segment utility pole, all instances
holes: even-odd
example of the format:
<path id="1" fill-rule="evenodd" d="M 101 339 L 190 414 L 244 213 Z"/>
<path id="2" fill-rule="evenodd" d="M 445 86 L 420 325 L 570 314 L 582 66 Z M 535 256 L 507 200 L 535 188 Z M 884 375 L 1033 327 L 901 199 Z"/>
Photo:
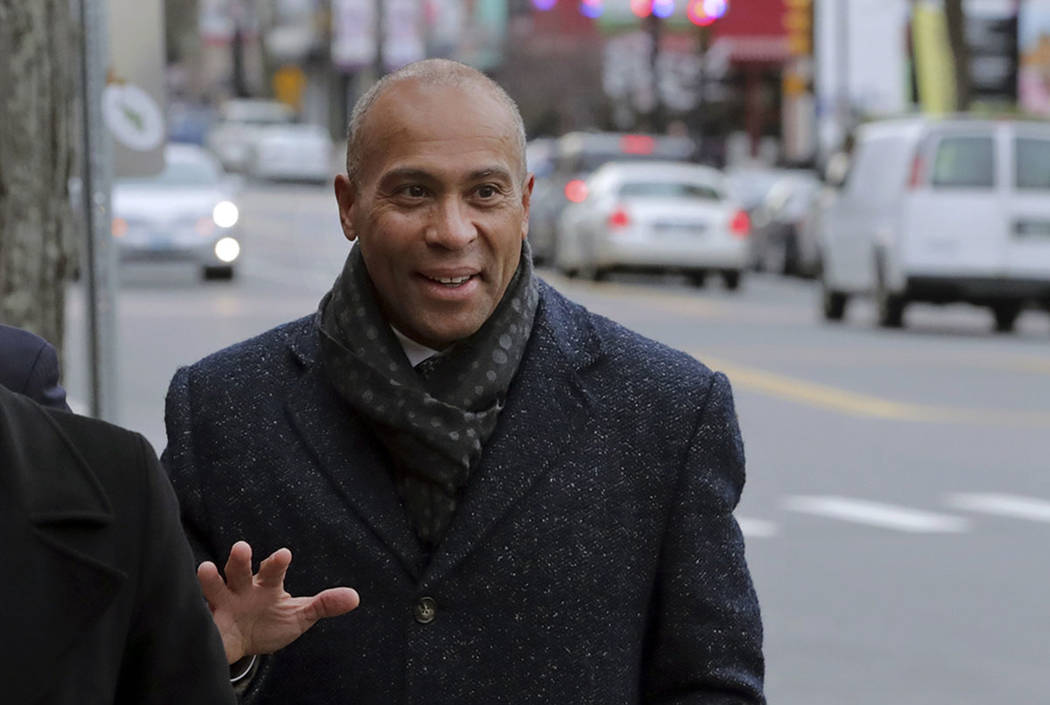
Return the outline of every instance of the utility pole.
<path id="1" fill-rule="evenodd" d="M 83 137 L 84 151 L 83 203 L 85 218 L 85 274 L 87 306 L 91 415 L 111 422 L 117 422 L 116 327 L 116 305 L 117 273 L 115 252 L 111 242 L 111 188 L 113 168 L 113 153 L 111 137 L 103 122 L 102 101 L 109 55 L 106 0 L 80 0 L 80 16 L 83 40 L 81 63 L 81 90 L 80 99 L 84 129 Z"/>
<path id="2" fill-rule="evenodd" d="M 384 39 L 385 23 L 384 0 L 374 0 L 375 4 L 375 49 L 373 69 L 373 80 L 377 81 L 385 75 Z"/>
<path id="3" fill-rule="evenodd" d="M 850 92 L 850 31 L 849 0 L 844 0 L 836 4 L 836 17 L 838 26 L 835 34 L 837 39 L 835 55 L 837 60 L 837 111 L 839 127 L 842 137 L 842 141 L 840 146 L 845 144 L 849 133 L 852 127 L 852 102 Z"/>
<path id="4" fill-rule="evenodd" d="M 662 133 L 665 129 L 665 118 L 663 102 L 661 92 L 661 77 L 659 68 L 660 56 L 660 46 L 662 34 L 662 19 L 653 11 L 646 17 L 647 27 L 651 41 L 650 64 L 653 98 L 653 105 L 650 115 L 650 130 L 655 133 Z"/>

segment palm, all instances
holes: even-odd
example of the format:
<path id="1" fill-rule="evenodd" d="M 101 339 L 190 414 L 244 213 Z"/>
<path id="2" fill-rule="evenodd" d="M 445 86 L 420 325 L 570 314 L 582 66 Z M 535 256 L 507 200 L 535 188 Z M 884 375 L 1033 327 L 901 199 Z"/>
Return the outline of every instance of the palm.
<path id="1" fill-rule="evenodd" d="M 251 550 L 247 543 L 239 542 L 232 547 L 225 569 L 226 581 L 220 576 L 215 565 L 209 562 L 201 564 L 198 574 L 202 589 L 211 608 L 213 617 L 222 637 L 228 661 L 232 663 L 247 655 L 269 653 L 280 649 L 292 642 L 316 623 L 319 619 L 341 615 L 355 608 L 359 602 L 358 594 L 350 588 L 331 588 L 311 597 L 293 597 L 283 589 L 284 578 L 291 560 L 291 552 L 281 548 L 261 563 L 258 574 L 251 574 Z"/>

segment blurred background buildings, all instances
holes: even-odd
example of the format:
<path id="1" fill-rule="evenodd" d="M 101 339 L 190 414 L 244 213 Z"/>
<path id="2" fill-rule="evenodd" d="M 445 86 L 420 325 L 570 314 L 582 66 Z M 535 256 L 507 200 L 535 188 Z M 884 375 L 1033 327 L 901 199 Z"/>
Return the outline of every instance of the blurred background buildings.
<path id="1" fill-rule="evenodd" d="M 273 96 L 293 107 L 303 121 L 325 126 L 336 139 L 341 139 L 349 107 L 378 74 L 427 56 L 450 57 L 478 67 L 504 84 L 521 105 L 530 138 L 582 129 L 631 130 L 687 133 L 700 141 L 703 160 L 721 164 L 749 157 L 798 165 L 815 164 L 841 144 L 858 121 L 919 110 L 939 112 L 971 108 L 1050 114 L 1050 4 L 1047 0 L 723 0 L 377 0 L 166 0 L 170 95 L 176 100 L 215 106 L 228 97 Z"/>

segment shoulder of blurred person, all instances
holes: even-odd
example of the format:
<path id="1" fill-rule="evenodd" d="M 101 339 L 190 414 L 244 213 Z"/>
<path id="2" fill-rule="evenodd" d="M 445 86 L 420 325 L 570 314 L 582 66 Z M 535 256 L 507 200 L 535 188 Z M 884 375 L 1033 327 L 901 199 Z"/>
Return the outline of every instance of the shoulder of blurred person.
<path id="1" fill-rule="evenodd" d="M 90 418 L 55 411 L 0 388 L 0 538 L 7 570 L 0 586 L 0 631 L 7 646 L 0 667 L 5 702 L 70 704 L 149 703 L 234 703 L 222 644 L 196 580 L 193 560 L 180 528 L 175 497 L 147 441 L 139 435 Z"/>
<path id="2" fill-rule="evenodd" d="M 43 405 L 69 411 L 65 391 L 59 382 L 59 365 L 56 350 L 50 343 L 29 331 L 0 323 L 0 385 L 26 396 Z"/>

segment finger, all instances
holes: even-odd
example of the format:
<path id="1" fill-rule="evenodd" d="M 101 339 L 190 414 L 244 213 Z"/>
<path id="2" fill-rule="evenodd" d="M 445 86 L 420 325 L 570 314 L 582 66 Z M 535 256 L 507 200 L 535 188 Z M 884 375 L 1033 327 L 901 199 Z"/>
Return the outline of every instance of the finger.
<path id="1" fill-rule="evenodd" d="M 313 597 L 302 609 L 300 614 L 303 625 L 304 631 L 320 619 L 334 617 L 347 613 L 358 607 L 360 603 L 360 599 L 356 590 L 346 587 L 338 587 L 324 590 Z"/>
<path id="2" fill-rule="evenodd" d="M 239 593 L 249 588 L 252 584 L 252 574 L 251 559 L 252 553 L 250 545 L 244 541 L 238 541 L 232 547 L 224 570 L 227 585 L 230 590 Z"/>
<path id="3" fill-rule="evenodd" d="M 212 610 L 216 609 L 219 604 L 223 601 L 227 592 L 226 584 L 219 573 L 215 564 L 209 561 L 205 561 L 198 566 L 197 575 L 200 584 L 202 593 Z"/>
<path id="4" fill-rule="evenodd" d="M 278 589 L 282 588 L 286 573 L 292 558 L 290 550 L 286 548 L 280 548 L 263 561 L 254 582 L 261 587 Z"/>

